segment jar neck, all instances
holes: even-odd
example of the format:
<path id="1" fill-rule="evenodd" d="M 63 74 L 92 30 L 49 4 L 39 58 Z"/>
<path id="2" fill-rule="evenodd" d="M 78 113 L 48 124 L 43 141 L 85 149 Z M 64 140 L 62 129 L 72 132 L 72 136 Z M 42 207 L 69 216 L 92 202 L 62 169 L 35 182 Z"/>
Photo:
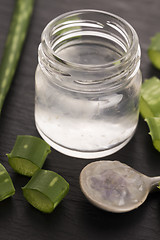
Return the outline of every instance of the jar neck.
<path id="1" fill-rule="evenodd" d="M 102 92 L 107 90 L 109 91 L 122 88 L 131 81 L 139 69 L 140 63 L 140 49 L 137 35 L 134 29 L 124 20 L 114 15 L 100 11 L 96 11 L 96 16 L 94 10 L 84 10 L 80 11 L 76 11 L 64 14 L 50 22 L 43 31 L 41 44 L 39 46 L 39 63 L 42 69 L 48 76 L 49 80 L 60 86 L 74 91 L 93 92 Z M 85 45 L 88 39 L 94 39 L 94 44 L 103 45 L 105 51 L 111 51 L 114 57 L 116 51 L 117 55 L 111 60 L 107 61 L 102 64 L 88 64 L 90 63 L 85 64 L 77 61 L 73 62 L 59 55 L 59 49 L 64 49 L 73 45 L 74 44 L 82 44 L 85 39 Z"/>

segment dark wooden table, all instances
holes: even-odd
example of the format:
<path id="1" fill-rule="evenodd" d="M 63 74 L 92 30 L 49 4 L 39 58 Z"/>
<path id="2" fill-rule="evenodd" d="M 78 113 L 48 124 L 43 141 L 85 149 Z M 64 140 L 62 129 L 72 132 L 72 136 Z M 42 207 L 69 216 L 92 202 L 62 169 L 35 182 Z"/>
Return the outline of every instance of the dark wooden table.
<path id="1" fill-rule="evenodd" d="M 11 198 L 0 203 L 0 239 L 5 240 L 51 240 L 106 240 L 122 240 L 126 239 L 135 240 L 160 240 L 160 192 L 151 193 L 146 202 L 139 208 L 131 212 L 123 214 L 115 214 L 103 211 L 91 205 L 86 199 L 82 193 L 79 186 L 79 174 L 83 167 L 92 161 L 72 158 L 61 154 L 53 149 L 46 162 L 44 168 L 56 171 L 64 177 L 70 184 L 70 192 L 52 214 L 48 215 L 42 213 L 30 206 L 23 197 L 21 189 L 27 182 L 28 178 L 15 174 L 9 165 L 5 154 L 11 151 L 17 135 L 28 134 L 39 136 L 34 123 L 34 75 L 37 62 L 37 48 L 40 41 L 40 36 L 43 29 L 48 22 L 58 15 L 67 11 L 85 8 L 99 9 L 111 12 L 117 14 L 130 22 L 137 32 L 139 36 L 142 52 L 142 60 L 141 69 L 143 74 L 143 78 L 148 78 L 154 75 L 160 77 L 160 72 L 153 68 L 148 59 L 147 54 L 147 50 L 151 36 L 160 30 L 160 0 L 89 0 L 37 0 L 28 34 L 17 71 L 14 78 L 13 83 L 6 100 L 4 106 L 0 119 L 0 161 L 8 170 L 13 180 L 16 190 L 16 194 Z M 107 159 L 117 159 L 150 176 L 160 175 L 160 153 L 153 148 L 146 124 L 140 116 L 139 124 L 136 133 L 130 142 L 120 151 L 106 158 Z M 14 5 L 14 0 L 0 0 L 0 56 L 1 56 Z"/>

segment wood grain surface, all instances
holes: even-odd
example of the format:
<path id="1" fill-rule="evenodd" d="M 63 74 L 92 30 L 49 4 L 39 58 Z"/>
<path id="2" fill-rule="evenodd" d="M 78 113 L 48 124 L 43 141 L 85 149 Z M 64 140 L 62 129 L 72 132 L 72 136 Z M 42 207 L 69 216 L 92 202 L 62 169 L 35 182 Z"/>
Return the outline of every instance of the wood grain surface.
<path id="1" fill-rule="evenodd" d="M 40 36 L 43 29 L 48 22 L 60 14 L 68 11 L 87 8 L 103 10 L 117 14 L 127 20 L 135 29 L 138 33 L 142 51 L 142 60 L 141 67 L 143 78 L 148 78 L 154 75 L 160 78 L 160 71 L 157 71 L 150 63 L 147 56 L 147 50 L 151 36 L 160 31 L 160 0 L 58 0 L 36 0 L 35 7 L 28 34 L 17 70 L 10 90 L 5 102 L 3 110 L 0 119 L 0 162 L 6 167 L 12 178 L 16 189 L 16 194 L 11 198 L 0 203 L 0 240 L 64 240 L 123 240 L 127 239 L 134 240 L 160 240 L 160 192 L 152 193 L 141 207 L 131 212 L 123 214 L 115 214 L 103 211 L 91 205 L 86 199 L 82 193 L 79 186 L 79 176 L 80 172 L 84 166 L 94 160 L 85 160 L 68 157 L 52 149 L 52 153 L 48 157 L 44 167 L 46 169 L 53 170 L 62 175 L 70 184 L 70 190 L 67 196 L 55 210 L 52 214 L 48 215 L 42 213 L 30 206 L 23 197 L 21 187 L 27 183 L 28 179 L 13 172 L 9 165 L 5 154 L 11 151 L 17 135 L 28 134 L 39 136 L 34 123 L 34 76 L 37 63 L 37 50 L 40 40 Z M 139 124 L 136 133 L 130 142 L 120 151 L 110 156 L 102 159 L 117 159 L 131 166 L 147 175 L 152 176 L 160 175 L 160 153 L 153 148 L 146 124 L 140 116 Z M 14 5 L 14 0 L 0 0 L 0 57 L 1 57 Z"/>

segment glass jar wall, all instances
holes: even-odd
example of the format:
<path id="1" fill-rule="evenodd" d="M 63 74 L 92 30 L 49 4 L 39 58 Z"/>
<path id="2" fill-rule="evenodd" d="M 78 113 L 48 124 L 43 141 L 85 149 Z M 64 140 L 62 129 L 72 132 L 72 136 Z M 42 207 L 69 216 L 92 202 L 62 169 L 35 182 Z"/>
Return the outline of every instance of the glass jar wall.
<path id="1" fill-rule="evenodd" d="M 42 34 L 42 40 L 39 46 L 39 63 L 36 70 L 35 105 L 35 118 L 36 126 L 40 134 L 52 147 L 65 154 L 76 157 L 83 158 L 96 158 L 105 156 L 113 153 L 121 148 L 130 140 L 134 133 L 138 122 L 139 110 L 139 99 L 141 83 L 141 74 L 139 69 L 140 63 L 140 49 L 137 35 L 135 31 L 126 21 L 119 17 L 106 12 L 93 10 L 81 10 L 64 14 L 51 21 L 46 27 Z"/>

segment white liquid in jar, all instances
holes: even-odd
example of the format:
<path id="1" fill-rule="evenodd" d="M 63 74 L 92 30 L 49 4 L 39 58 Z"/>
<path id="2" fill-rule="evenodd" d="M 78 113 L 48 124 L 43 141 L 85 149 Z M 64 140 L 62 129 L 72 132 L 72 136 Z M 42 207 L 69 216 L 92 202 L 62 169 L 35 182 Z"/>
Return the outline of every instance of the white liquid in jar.
<path id="1" fill-rule="evenodd" d="M 53 147 L 57 149 L 55 145 L 75 151 L 79 151 L 87 155 L 88 152 L 101 152 L 112 149 L 110 153 L 112 153 L 116 147 L 121 148 L 121 144 L 126 144 L 126 141 L 129 141 L 136 128 L 137 124 L 138 113 L 136 114 L 131 110 L 126 110 L 127 100 L 124 100 L 126 94 L 122 92 L 119 94 L 113 94 L 107 97 L 100 97 L 96 99 L 89 99 L 86 97 L 80 99 L 76 96 L 63 93 L 63 94 L 56 89 L 54 90 L 49 88 L 49 85 L 45 90 L 43 86 L 38 85 L 39 96 L 36 100 L 35 115 L 36 124 L 38 129 L 45 140 L 45 136 L 53 142 Z M 48 142 L 51 145 L 52 147 L 52 143 Z"/>

